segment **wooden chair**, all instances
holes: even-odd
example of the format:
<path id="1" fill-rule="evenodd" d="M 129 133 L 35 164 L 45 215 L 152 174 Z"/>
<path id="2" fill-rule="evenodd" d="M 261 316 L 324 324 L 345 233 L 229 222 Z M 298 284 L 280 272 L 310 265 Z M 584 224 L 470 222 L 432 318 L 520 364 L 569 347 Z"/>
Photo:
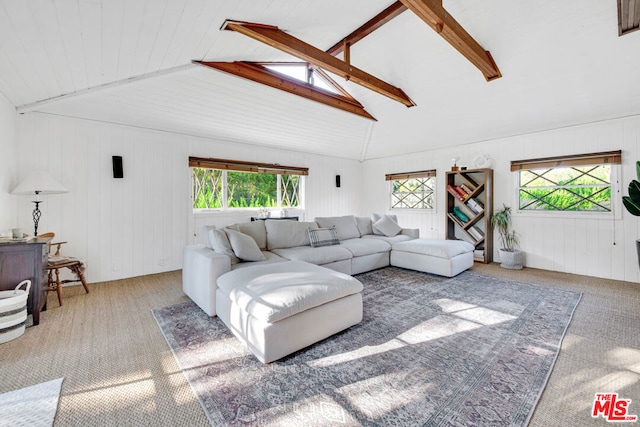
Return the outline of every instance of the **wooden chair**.
<path id="1" fill-rule="evenodd" d="M 49 256 L 47 264 L 48 276 L 48 282 L 47 291 L 56 291 L 58 297 L 59 305 L 62 306 L 62 284 L 72 282 L 80 281 L 85 289 L 86 293 L 90 293 L 83 272 L 85 266 L 83 261 L 74 257 L 62 256 L 60 253 L 61 246 L 68 242 L 49 242 Z M 60 280 L 60 269 L 67 268 L 76 275 L 77 279 Z M 39 238 L 46 238 L 53 239 L 56 233 L 51 232 L 42 234 L 37 236 Z M 55 281 L 53 276 L 55 272 Z"/>

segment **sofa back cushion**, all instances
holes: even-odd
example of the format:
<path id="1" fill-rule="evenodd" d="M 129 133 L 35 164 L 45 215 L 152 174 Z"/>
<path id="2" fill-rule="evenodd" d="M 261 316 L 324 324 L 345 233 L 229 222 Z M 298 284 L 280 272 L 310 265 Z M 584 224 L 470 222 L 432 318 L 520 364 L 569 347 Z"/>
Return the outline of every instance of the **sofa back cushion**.
<path id="1" fill-rule="evenodd" d="M 285 220 L 265 220 L 267 221 L 260 221 L 265 223 L 267 243 L 268 249 L 280 249 L 301 246 L 309 246 L 310 244 L 308 233 L 308 228 L 317 228 L 316 222 L 304 222 Z"/>
<path id="2" fill-rule="evenodd" d="M 355 216 L 351 215 L 335 217 L 320 217 L 314 218 L 320 228 L 330 228 L 335 226 L 339 240 L 345 240 L 355 238 L 359 238 L 361 235 L 356 222 Z"/>
<path id="3" fill-rule="evenodd" d="M 216 227 L 212 225 L 206 225 L 202 227 L 202 230 L 203 242 L 207 248 L 215 250 L 210 240 L 210 233 L 211 231 L 216 229 Z"/>
<path id="4" fill-rule="evenodd" d="M 228 228 L 242 233 L 248 235 L 254 239 L 260 250 L 267 250 L 265 221 L 259 220 L 261 221 L 254 221 L 243 223 L 239 223 L 226 227 Z"/>
<path id="5" fill-rule="evenodd" d="M 360 236 L 369 235 L 373 234 L 372 223 L 371 217 L 369 216 L 357 216 L 355 217 L 358 229 L 360 233 Z"/>

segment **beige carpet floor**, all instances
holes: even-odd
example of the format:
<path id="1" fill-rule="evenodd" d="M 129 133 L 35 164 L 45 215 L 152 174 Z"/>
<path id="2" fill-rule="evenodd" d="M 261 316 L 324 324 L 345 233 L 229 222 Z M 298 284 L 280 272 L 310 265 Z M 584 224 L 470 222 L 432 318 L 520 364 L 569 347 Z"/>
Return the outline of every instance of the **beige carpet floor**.
<path id="1" fill-rule="evenodd" d="M 47 311 L 42 313 L 40 325 L 28 328 L 22 338 L 0 345 L 0 393 L 65 376 L 55 426 L 107 426 L 111 425 L 204 426 L 208 423 L 190 387 L 177 365 L 151 313 L 151 309 L 187 300 L 181 290 L 180 271 L 90 285 L 91 293 L 86 295 L 80 286 L 65 287 L 62 307 L 58 306 L 55 294 L 49 294 Z M 617 392 L 622 397 L 632 400 L 630 413 L 640 415 L 640 284 L 608 280 L 528 269 L 512 271 L 502 269 L 496 264 L 474 266 L 474 272 L 582 292 L 583 296 L 566 335 L 556 365 L 529 426 L 601 426 L 606 424 L 603 419 L 592 419 L 591 409 L 596 392 Z"/>

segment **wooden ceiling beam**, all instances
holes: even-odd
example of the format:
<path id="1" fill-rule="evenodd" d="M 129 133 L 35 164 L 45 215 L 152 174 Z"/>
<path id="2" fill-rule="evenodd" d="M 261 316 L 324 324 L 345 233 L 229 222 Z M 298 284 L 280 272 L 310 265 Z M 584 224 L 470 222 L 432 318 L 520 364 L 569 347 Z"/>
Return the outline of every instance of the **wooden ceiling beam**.
<path id="1" fill-rule="evenodd" d="M 470 35 L 466 31 L 442 6 L 442 0 L 400 0 L 403 4 L 432 28 L 482 72 L 487 81 L 492 81 L 502 76 L 489 51 L 485 51 L 479 43 Z"/>
<path id="2" fill-rule="evenodd" d="M 235 31 L 294 56 L 369 89 L 399 102 L 409 107 L 417 105 L 402 90 L 387 83 L 309 44 L 286 33 L 275 26 L 235 21 L 226 21 L 221 29 Z"/>
<path id="3" fill-rule="evenodd" d="M 312 85 L 295 79 L 276 72 L 256 63 L 242 62 L 219 62 L 191 61 L 197 64 L 218 70 L 250 80 L 311 100 L 376 121 L 376 119 L 368 113 L 360 103 L 354 99 L 331 93 L 317 88 Z"/>
<path id="4" fill-rule="evenodd" d="M 328 53 L 334 56 L 338 55 L 344 51 L 345 43 L 351 46 L 381 27 L 408 9 L 401 1 L 397 1 L 361 26 L 345 37 L 340 41 L 326 51 Z"/>
<path id="5" fill-rule="evenodd" d="M 619 36 L 625 35 L 640 29 L 640 0 L 617 0 L 618 14 L 618 32 Z"/>

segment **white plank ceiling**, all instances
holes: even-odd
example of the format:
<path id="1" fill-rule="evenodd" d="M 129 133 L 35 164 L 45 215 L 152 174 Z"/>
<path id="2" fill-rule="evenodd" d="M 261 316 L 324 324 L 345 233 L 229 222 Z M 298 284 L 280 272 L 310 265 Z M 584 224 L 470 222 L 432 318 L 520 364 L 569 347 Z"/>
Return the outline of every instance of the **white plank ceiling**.
<path id="1" fill-rule="evenodd" d="M 618 117 L 640 114 L 640 85 L 636 84 L 640 70 L 640 31 L 618 38 L 616 0 L 579 0 L 519 2 L 508 0 L 445 0 L 442 5 L 493 56 L 504 77 L 487 84 L 480 72 L 409 10 L 351 48 L 352 64 L 404 90 L 418 105 L 411 109 L 346 81 L 341 83 L 378 119 L 377 123 L 245 80 L 191 64 L 192 60 L 222 61 L 245 60 L 259 61 L 292 60 L 290 56 L 236 33 L 219 30 L 224 20 L 231 19 L 275 25 L 307 42 L 325 50 L 391 4 L 392 0 L 327 0 L 320 2 L 301 0 L 0 0 L 0 92 L 20 113 L 60 115 L 208 137 L 214 139 L 364 160 L 463 144 Z"/>

